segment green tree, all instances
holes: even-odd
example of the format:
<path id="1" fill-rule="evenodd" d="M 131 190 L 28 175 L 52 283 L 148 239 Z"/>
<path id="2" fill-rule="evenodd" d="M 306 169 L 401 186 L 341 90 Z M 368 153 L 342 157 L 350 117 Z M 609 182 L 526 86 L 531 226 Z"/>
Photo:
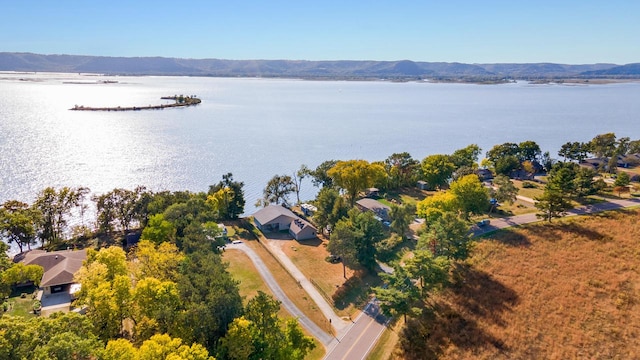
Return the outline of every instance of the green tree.
<path id="1" fill-rule="evenodd" d="M 74 188 L 64 187 L 59 190 L 55 190 L 52 186 L 41 191 L 33 206 L 41 214 L 39 228 L 39 237 L 43 243 L 54 246 L 64 239 L 64 234 L 67 227 L 67 222 L 71 212 L 74 208 L 79 206 L 83 197 L 86 192 L 86 188 Z"/>
<path id="2" fill-rule="evenodd" d="M 391 188 L 398 188 L 402 186 L 407 186 L 412 185 L 419 169 L 419 162 L 411 157 L 411 156 L 407 151 L 402 153 L 395 153 L 391 155 L 384 161 L 385 167 Z"/>
<path id="3" fill-rule="evenodd" d="M 319 192 L 316 199 L 315 204 L 318 210 L 314 214 L 313 219 L 316 225 L 321 229 L 322 233 L 327 226 L 334 227 L 339 220 L 346 216 L 349 209 L 343 197 L 341 197 L 337 190 L 329 187 L 323 187 Z"/>
<path id="4" fill-rule="evenodd" d="M 511 172 L 520 168 L 521 164 L 518 158 L 514 155 L 508 155 L 498 159 L 494 163 L 494 170 L 496 174 L 509 175 Z"/>
<path id="5" fill-rule="evenodd" d="M 418 280 L 418 284 L 422 299 L 426 299 L 434 292 L 442 288 L 449 283 L 449 270 L 452 262 L 445 256 L 434 256 L 431 250 L 424 248 L 419 248 L 414 251 L 414 256 L 406 261 L 406 270 L 410 277 Z"/>
<path id="6" fill-rule="evenodd" d="M 530 140 L 528 141 L 524 141 L 518 144 L 518 157 L 521 162 L 528 161 L 533 162 L 538 161 L 542 153 L 540 147 L 536 142 Z"/>
<path id="7" fill-rule="evenodd" d="M 389 216 L 391 220 L 391 230 L 403 238 L 409 230 L 410 225 L 414 221 L 416 214 L 416 206 L 411 204 L 403 205 L 392 204 L 390 208 Z"/>
<path id="8" fill-rule="evenodd" d="M 308 165 L 303 164 L 297 171 L 293 173 L 292 179 L 295 186 L 295 190 L 297 202 L 297 204 L 301 204 L 300 196 L 300 192 L 302 188 L 302 181 L 311 174 L 311 170 L 306 166 Z"/>
<path id="9" fill-rule="evenodd" d="M 619 187 L 617 186 L 625 187 L 629 185 L 630 183 L 630 177 L 628 173 L 623 171 L 619 171 L 621 172 L 618 172 L 616 178 L 614 182 L 614 186 Z"/>
<path id="10" fill-rule="evenodd" d="M 153 335 L 159 333 L 168 333 L 175 327 L 181 304 L 180 295 L 176 283 L 169 281 L 161 281 L 152 277 L 147 277 L 137 282 L 132 294 L 134 307 L 131 312 L 132 317 L 135 321 L 137 338 L 143 340 L 148 339 Z"/>
<path id="11" fill-rule="evenodd" d="M 291 193 L 295 192 L 296 186 L 290 175 L 276 175 L 270 179 L 265 188 L 263 192 L 264 196 L 264 204 L 271 204 L 273 203 L 278 204 L 282 203 L 283 205 L 288 206 L 288 197 Z"/>
<path id="12" fill-rule="evenodd" d="M 44 274 L 44 270 L 42 266 L 38 265 L 26 265 L 23 263 L 14 263 L 14 264 L 2 272 L 0 274 L 0 280 L 4 283 L 8 285 L 12 285 L 26 282 L 31 281 L 36 285 L 34 286 L 39 286 L 41 280 Z"/>
<path id="13" fill-rule="evenodd" d="M 310 174 L 312 178 L 312 183 L 314 186 L 323 188 L 326 187 L 333 187 L 333 179 L 329 176 L 328 171 L 336 165 L 338 161 L 336 160 L 328 160 L 323 162 L 314 169 Z"/>
<path id="14" fill-rule="evenodd" d="M 458 180 L 451 183 L 449 192 L 456 197 L 456 201 L 458 205 L 458 209 L 462 212 L 463 216 L 467 218 L 469 214 L 479 214 L 487 210 L 489 206 L 489 193 L 487 188 L 482 185 L 477 175 L 473 174 L 465 176 Z"/>
<path id="15" fill-rule="evenodd" d="M 572 207 L 568 196 L 558 189 L 546 187 L 542 195 L 536 198 L 535 206 L 539 211 L 537 217 L 544 219 L 550 222 L 554 218 L 558 218 L 564 216 L 568 210 Z"/>
<path id="16" fill-rule="evenodd" d="M 516 201 L 518 192 L 519 190 L 507 176 L 500 174 L 493 179 L 493 183 L 497 188 L 494 193 L 494 197 L 498 202 L 512 204 Z"/>
<path id="17" fill-rule="evenodd" d="M 13 243 L 17 245 L 22 253 L 26 245 L 29 250 L 31 245 L 35 243 L 36 237 L 36 229 L 39 219 L 39 213 L 31 208 L 28 204 L 18 201 L 12 200 L 0 205 L 0 238 L 6 239 L 9 244 Z"/>
<path id="18" fill-rule="evenodd" d="M 606 185 L 602 179 L 596 180 L 597 172 L 592 169 L 581 167 L 577 170 L 574 181 L 575 194 L 577 198 L 581 199 L 589 195 L 599 194 L 606 186 Z"/>
<path id="19" fill-rule="evenodd" d="M 226 337 L 222 339 L 219 355 L 221 359 L 283 359 L 302 360 L 315 346 L 314 340 L 310 337 L 304 335 L 296 320 L 292 319 L 284 323 L 277 315 L 280 308 L 280 302 L 260 291 L 247 304 L 244 316 L 234 320 Z"/>
<path id="20" fill-rule="evenodd" d="M 349 211 L 348 216 L 349 217 L 339 220 L 331 234 L 330 241 L 327 248 L 330 253 L 341 256 L 347 265 L 358 265 L 364 267 L 369 270 L 373 270 L 376 264 L 376 244 L 382 240 L 385 236 L 382 225 L 374 216 L 372 212 L 361 212 L 354 208 Z"/>
<path id="21" fill-rule="evenodd" d="M 208 351 L 201 344 L 192 344 L 191 346 L 184 344 L 182 339 L 178 338 L 173 338 L 166 334 L 158 334 L 143 342 L 137 352 L 139 360 L 154 360 L 161 359 L 174 360 L 184 359 L 195 360 L 214 360 L 214 358 L 210 356 Z"/>
<path id="22" fill-rule="evenodd" d="M 457 169 L 464 167 L 472 168 L 477 168 L 477 164 L 479 156 L 481 153 L 481 148 L 476 144 L 471 144 L 466 147 L 461 149 L 455 150 L 451 156 L 451 159 Z"/>
<path id="23" fill-rule="evenodd" d="M 428 156 L 421 162 L 421 167 L 423 179 L 427 182 L 430 187 L 435 188 L 443 188 L 451 178 L 456 168 L 454 163 L 449 155 L 436 154 Z"/>
<path id="24" fill-rule="evenodd" d="M 381 302 L 381 308 L 386 315 L 390 316 L 395 316 L 402 315 L 406 323 L 407 315 L 416 317 L 420 312 L 420 308 L 417 306 L 420 300 L 420 290 L 417 288 L 409 274 L 402 266 L 395 264 L 392 273 L 381 273 L 380 275 L 383 280 L 385 285 L 381 287 L 376 287 L 372 289 L 375 294 L 377 299 Z"/>
<path id="25" fill-rule="evenodd" d="M 224 336 L 229 325 L 233 320 L 240 315 L 242 308 L 242 299 L 239 293 L 238 284 L 227 271 L 227 266 L 218 254 L 199 250 L 188 254 L 180 267 L 180 276 L 177 282 L 183 309 L 179 314 L 177 325 L 172 331 L 173 335 L 180 338 L 189 343 L 196 342 L 203 345 L 212 353 L 219 339 Z"/>
<path id="26" fill-rule="evenodd" d="M 243 182 L 234 181 L 232 173 L 228 173 L 223 175 L 222 179 L 218 184 L 210 186 L 208 194 L 209 196 L 219 191 L 220 189 L 227 188 L 231 190 L 231 196 L 224 201 L 224 205 L 226 206 L 226 210 L 219 212 L 224 215 L 226 219 L 236 219 L 244 213 L 245 200 L 243 187 L 245 186 Z"/>
<path id="27" fill-rule="evenodd" d="M 141 239 L 150 241 L 156 244 L 160 244 L 164 242 L 171 242 L 175 241 L 176 232 L 175 228 L 171 222 L 165 220 L 163 214 L 156 214 L 149 217 L 148 223 L 145 227 L 142 232 Z"/>
<path id="28" fill-rule="evenodd" d="M 430 249 L 434 253 L 436 257 L 443 256 L 449 259 L 458 260 L 464 260 L 470 255 L 472 241 L 469 234 L 469 227 L 467 223 L 459 218 L 453 213 L 449 212 L 445 212 L 444 214 L 430 225 L 427 231 L 420 236 L 418 243 L 419 249 Z"/>
<path id="29" fill-rule="evenodd" d="M 335 166 L 330 169 L 327 173 L 332 179 L 334 184 L 345 191 L 349 199 L 351 208 L 353 207 L 360 191 L 373 186 L 384 179 L 385 175 L 384 168 L 378 164 L 371 164 L 364 160 L 350 160 L 348 161 L 338 161 Z"/>
<path id="30" fill-rule="evenodd" d="M 590 143 L 590 150 L 592 154 L 599 158 L 605 157 L 609 158 L 615 155 L 617 147 L 616 136 L 614 133 L 607 133 L 598 135 L 593 138 Z"/>

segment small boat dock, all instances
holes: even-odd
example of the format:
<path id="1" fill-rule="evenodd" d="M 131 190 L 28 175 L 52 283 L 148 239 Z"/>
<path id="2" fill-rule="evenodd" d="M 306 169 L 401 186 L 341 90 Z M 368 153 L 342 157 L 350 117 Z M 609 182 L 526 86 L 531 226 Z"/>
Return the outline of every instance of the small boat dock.
<path id="1" fill-rule="evenodd" d="M 123 107 L 119 106 L 115 107 L 91 107 L 75 105 L 74 107 L 69 109 L 75 111 L 128 111 L 151 110 L 162 110 L 166 108 L 174 108 L 191 106 L 196 105 L 201 103 L 201 100 L 194 95 L 191 96 L 175 95 L 173 96 L 164 96 L 160 99 L 167 100 L 175 100 L 175 103 L 171 104 L 166 104 L 142 106 L 133 106 Z"/>

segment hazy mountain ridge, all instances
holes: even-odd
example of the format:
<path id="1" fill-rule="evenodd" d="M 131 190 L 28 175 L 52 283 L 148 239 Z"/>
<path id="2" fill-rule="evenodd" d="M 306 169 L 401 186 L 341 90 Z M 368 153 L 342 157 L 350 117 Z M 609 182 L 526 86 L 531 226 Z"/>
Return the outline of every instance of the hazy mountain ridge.
<path id="1" fill-rule="evenodd" d="M 243 76 L 322 78 L 379 78 L 402 79 L 442 78 L 455 79 L 492 79 L 511 78 L 515 79 L 579 77 L 640 77 L 640 63 L 623 65 L 609 64 L 589 64 L 575 65 L 548 63 L 533 63 L 473 64 L 437 62 L 416 62 L 408 60 L 392 61 L 361 61 L 351 60 L 329 61 L 279 60 L 235 60 L 213 59 L 192 59 L 157 57 L 117 57 L 66 55 L 50 55 L 2 52 L 0 56 L 0 71 L 85 72 L 121 75 L 187 75 L 237 77 Z"/>

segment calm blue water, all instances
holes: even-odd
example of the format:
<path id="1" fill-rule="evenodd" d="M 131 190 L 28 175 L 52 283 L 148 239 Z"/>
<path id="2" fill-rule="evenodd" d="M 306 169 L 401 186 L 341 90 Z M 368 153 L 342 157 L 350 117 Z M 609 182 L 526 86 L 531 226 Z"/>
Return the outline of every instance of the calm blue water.
<path id="1" fill-rule="evenodd" d="M 62 74 L 4 74 L 0 76 L 0 201 L 16 199 L 32 203 L 38 191 L 48 186 L 87 186 L 95 193 L 102 193 L 118 187 L 131 188 L 142 184 L 153 190 L 182 190 L 205 191 L 225 173 L 232 172 L 236 180 L 244 181 L 248 213 L 252 212 L 266 182 L 275 174 L 291 174 L 304 163 L 313 168 L 328 159 L 351 159 L 382 160 L 395 152 L 407 151 L 417 160 L 434 153 L 448 153 L 472 143 L 480 145 L 484 151 L 499 143 L 533 140 L 555 155 L 562 144 L 568 141 L 587 141 L 597 134 L 611 132 L 634 139 L 640 138 L 640 83 L 579 86 L 512 84 L 494 85 L 321 81 L 171 77 L 103 77 Z M 160 96 L 175 94 L 196 95 L 204 101 L 197 107 L 156 111 L 122 112 L 76 112 L 67 110 L 75 105 L 104 106 L 160 104 Z M 63 84 L 68 80 L 92 82 L 105 79 L 119 81 L 114 84 Z M 311 199 L 316 193 L 307 180 L 303 185 L 303 199 Z"/>

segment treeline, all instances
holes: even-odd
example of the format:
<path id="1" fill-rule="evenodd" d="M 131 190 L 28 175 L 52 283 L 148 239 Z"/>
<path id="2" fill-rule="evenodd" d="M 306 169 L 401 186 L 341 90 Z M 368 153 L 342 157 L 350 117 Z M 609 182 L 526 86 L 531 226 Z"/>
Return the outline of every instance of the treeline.
<path id="1" fill-rule="evenodd" d="M 144 227 L 140 242 L 127 254 L 121 246 L 103 246 L 87 250 L 87 258 L 75 279 L 82 286 L 73 305 L 87 314 L 81 317 L 73 313 L 54 316 L 48 319 L 27 319 L 3 316 L 0 320 L 0 333 L 4 334 L 0 346 L 0 358 L 73 359 L 213 359 L 214 354 L 219 359 L 302 359 L 315 345 L 314 339 L 304 335 L 295 318 L 285 322 L 277 316 L 281 304 L 268 295 L 260 293 L 243 306 L 237 283 L 228 272 L 219 252 L 224 243 L 215 220 L 237 217 L 243 210 L 242 183 L 234 182 L 231 174 L 226 174 L 220 183 L 210 187 L 209 193 L 174 192 L 150 193 L 141 188 L 129 191 L 118 189 L 97 197 L 99 222 L 98 231 L 109 235 L 112 231 L 127 230 L 135 224 Z M 10 285 L 29 279 L 39 281 L 42 272 L 19 279 L 10 276 L 23 264 L 11 264 L 4 251 L 0 267 L 2 283 Z M 49 216 L 55 221 L 51 232 L 46 244 L 50 247 L 63 241 L 65 216 Z M 62 189 L 52 198 L 65 200 L 81 192 L 76 189 Z M 68 201 L 74 207 L 80 202 Z"/>

